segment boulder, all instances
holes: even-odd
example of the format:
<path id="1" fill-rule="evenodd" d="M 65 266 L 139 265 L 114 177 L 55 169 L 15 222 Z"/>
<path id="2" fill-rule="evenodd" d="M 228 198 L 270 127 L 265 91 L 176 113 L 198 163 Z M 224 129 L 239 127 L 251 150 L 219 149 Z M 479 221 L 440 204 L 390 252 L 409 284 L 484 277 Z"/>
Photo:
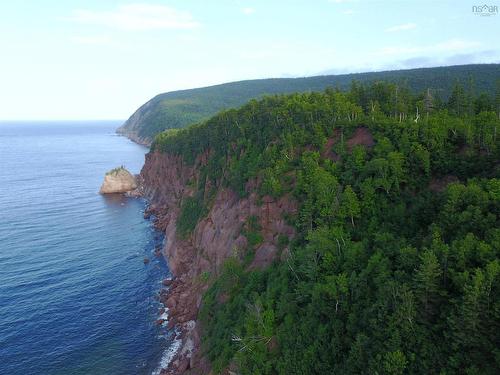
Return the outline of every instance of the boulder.
<path id="1" fill-rule="evenodd" d="M 123 167 L 116 168 L 106 173 L 103 183 L 100 189 L 100 194 L 126 193 L 136 189 L 138 186 L 135 177 L 127 170 Z"/>

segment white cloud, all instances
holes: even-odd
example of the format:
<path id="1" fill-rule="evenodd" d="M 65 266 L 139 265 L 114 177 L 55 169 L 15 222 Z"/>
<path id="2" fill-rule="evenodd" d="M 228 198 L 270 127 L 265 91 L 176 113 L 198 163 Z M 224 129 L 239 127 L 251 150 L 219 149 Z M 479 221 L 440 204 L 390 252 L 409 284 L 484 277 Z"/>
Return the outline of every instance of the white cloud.
<path id="1" fill-rule="evenodd" d="M 358 0 L 328 0 L 328 2 L 333 3 L 339 4 L 344 3 L 355 2 Z"/>
<path id="2" fill-rule="evenodd" d="M 405 24 L 398 25 L 391 27 L 388 28 L 384 31 L 389 32 L 396 32 L 409 30 L 414 29 L 418 26 L 414 23 L 407 23 Z"/>
<path id="3" fill-rule="evenodd" d="M 199 23 L 195 21 L 190 13 L 185 11 L 180 11 L 170 7 L 161 5 L 138 4 L 121 5 L 112 11 L 75 10 L 70 19 L 79 23 L 97 25 L 124 30 L 143 30 L 166 29 L 190 29 L 198 27 Z"/>
<path id="4" fill-rule="evenodd" d="M 246 15 L 250 15 L 255 13 L 255 9 L 250 7 L 246 7 L 242 9 L 242 12 Z"/>
<path id="5" fill-rule="evenodd" d="M 396 47 L 392 46 L 381 48 L 376 54 L 385 56 L 400 55 L 423 54 L 450 52 L 468 52 L 481 46 L 481 43 L 474 41 L 470 41 L 459 39 L 452 39 L 435 44 L 424 46 L 406 46 L 402 47 L 398 46 Z"/>
<path id="6" fill-rule="evenodd" d="M 74 36 L 69 38 L 71 42 L 76 43 L 74 44 L 93 45 L 109 45 L 111 42 L 111 38 L 108 36 L 94 35 L 96 36 Z"/>
<path id="7" fill-rule="evenodd" d="M 452 39 L 435 45 L 436 49 L 436 50 L 457 51 L 462 51 L 481 46 L 481 42 L 463 40 L 459 39 Z"/>
<path id="8" fill-rule="evenodd" d="M 350 9 L 343 11 L 342 14 L 347 15 L 351 15 L 355 13 L 355 11 L 351 9 Z"/>

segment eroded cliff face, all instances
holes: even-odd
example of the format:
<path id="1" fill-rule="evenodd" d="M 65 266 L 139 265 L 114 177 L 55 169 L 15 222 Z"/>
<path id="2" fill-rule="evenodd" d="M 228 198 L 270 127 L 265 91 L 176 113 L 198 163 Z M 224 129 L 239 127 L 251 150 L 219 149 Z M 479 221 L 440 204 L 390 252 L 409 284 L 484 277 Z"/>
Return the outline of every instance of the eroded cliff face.
<path id="1" fill-rule="evenodd" d="M 180 210 L 182 199 L 194 194 L 192 181 L 199 179 L 199 168 L 207 157 L 199 157 L 194 166 L 189 166 L 184 163 L 181 157 L 158 153 L 151 153 L 146 156 L 146 161 L 141 174 L 144 194 L 151 202 L 150 209 L 157 217 L 156 226 L 164 231 L 167 239 L 163 252 L 175 277 L 162 300 L 169 309 L 169 327 L 177 326 L 181 331 L 182 344 L 170 367 L 164 370 L 163 374 L 210 374 L 210 366 L 200 349 L 201 337 L 201 327 L 197 319 L 202 300 L 202 296 L 209 284 L 200 277 L 203 273 L 215 276 L 219 274 L 226 259 L 232 256 L 243 257 L 248 242 L 242 234 L 242 229 L 250 216 L 257 217 L 262 228 L 263 241 L 255 251 L 255 256 L 248 268 L 261 268 L 269 265 L 280 256 L 284 256 L 286 249 L 280 252 L 277 245 L 279 235 L 285 235 L 291 238 L 294 234 L 294 229 L 285 223 L 284 214 L 296 212 L 297 204 L 289 197 L 283 197 L 277 200 L 267 197 L 259 200 L 255 192 L 252 192 L 252 183 L 247 184 L 247 190 L 251 193 L 245 198 L 239 198 L 237 194 L 226 188 L 219 188 L 207 215 L 199 222 L 191 235 L 185 241 L 176 235 L 176 225 Z"/>

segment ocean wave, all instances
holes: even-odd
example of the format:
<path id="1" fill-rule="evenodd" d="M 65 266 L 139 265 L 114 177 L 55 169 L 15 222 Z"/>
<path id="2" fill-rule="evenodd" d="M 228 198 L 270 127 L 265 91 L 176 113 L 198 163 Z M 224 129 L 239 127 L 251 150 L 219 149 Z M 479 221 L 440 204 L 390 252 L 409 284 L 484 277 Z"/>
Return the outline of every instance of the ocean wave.
<path id="1" fill-rule="evenodd" d="M 162 369 L 166 369 L 169 365 L 176 354 L 180 347 L 182 342 L 181 339 L 180 339 L 175 338 L 172 342 L 168 348 L 166 349 L 162 355 L 159 365 L 152 373 L 152 375 L 160 375 Z"/>

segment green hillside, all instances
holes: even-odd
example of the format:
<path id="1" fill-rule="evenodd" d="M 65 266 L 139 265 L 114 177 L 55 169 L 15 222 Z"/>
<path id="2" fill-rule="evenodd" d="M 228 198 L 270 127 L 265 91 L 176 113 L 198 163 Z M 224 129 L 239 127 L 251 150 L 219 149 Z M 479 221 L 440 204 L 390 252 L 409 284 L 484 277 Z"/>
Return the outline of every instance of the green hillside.
<path id="1" fill-rule="evenodd" d="M 377 72 L 322 76 L 302 78 L 265 79 L 236 82 L 202 88 L 164 93 L 155 97 L 141 107 L 116 131 L 142 143 L 150 143 L 154 136 L 165 129 L 182 128 L 190 124 L 206 119 L 222 110 L 241 106 L 249 100 L 270 94 L 316 91 L 322 91 L 328 87 L 337 87 L 343 90 L 348 89 L 353 80 L 363 83 L 382 80 L 390 82 L 395 82 L 415 92 L 419 92 L 429 88 L 434 90 L 433 95 L 446 99 L 452 87 L 457 80 L 466 83 L 472 82 L 472 90 L 476 92 L 484 92 L 493 93 L 495 85 L 494 78 L 500 74 L 500 64 L 490 64 L 486 65 L 470 65 Z"/>
<path id="2" fill-rule="evenodd" d="M 414 93 L 392 84 L 379 83 L 370 85 L 356 85 L 346 94 L 335 90 L 270 97 L 252 101 L 241 108 L 225 111 L 198 125 L 161 133 L 152 146 L 153 150 L 182 156 L 185 162 L 194 165 L 197 155 L 208 155 L 208 161 L 200 167 L 200 179 L 192 182 L 194 197 L 181 207 L 181 217 L 188 218 L 177 229 L 184 239 L 210 207 L 215 190 L 225 185 L 243 196 L 249 195 L 247 180 L 256 178 L 258 195 L 292 199 L 299 203 L 298 214 L 285 218 L 296 230 L 295 239 L 279 238 L 280 259 L 264 271 L 247 268 L 263 231 L 252 220 L 243 234 L 248 238 L 248 245 L 228 259 L 220 275 L 205 275 L 211 286 L 204 297 L 202 312 L 204 351 L 216 373 L 266 374 L 500 374 L 500 90 L 494 95 L 474 95 L 460 85 L 453 86 L 448 101 L 441 102 L 426 91 Z M 424 88 L 430 81 L 414 78 Z M 488 76 L 488 81 L 498 81 L 498 69 L 495 77 Z"/>

